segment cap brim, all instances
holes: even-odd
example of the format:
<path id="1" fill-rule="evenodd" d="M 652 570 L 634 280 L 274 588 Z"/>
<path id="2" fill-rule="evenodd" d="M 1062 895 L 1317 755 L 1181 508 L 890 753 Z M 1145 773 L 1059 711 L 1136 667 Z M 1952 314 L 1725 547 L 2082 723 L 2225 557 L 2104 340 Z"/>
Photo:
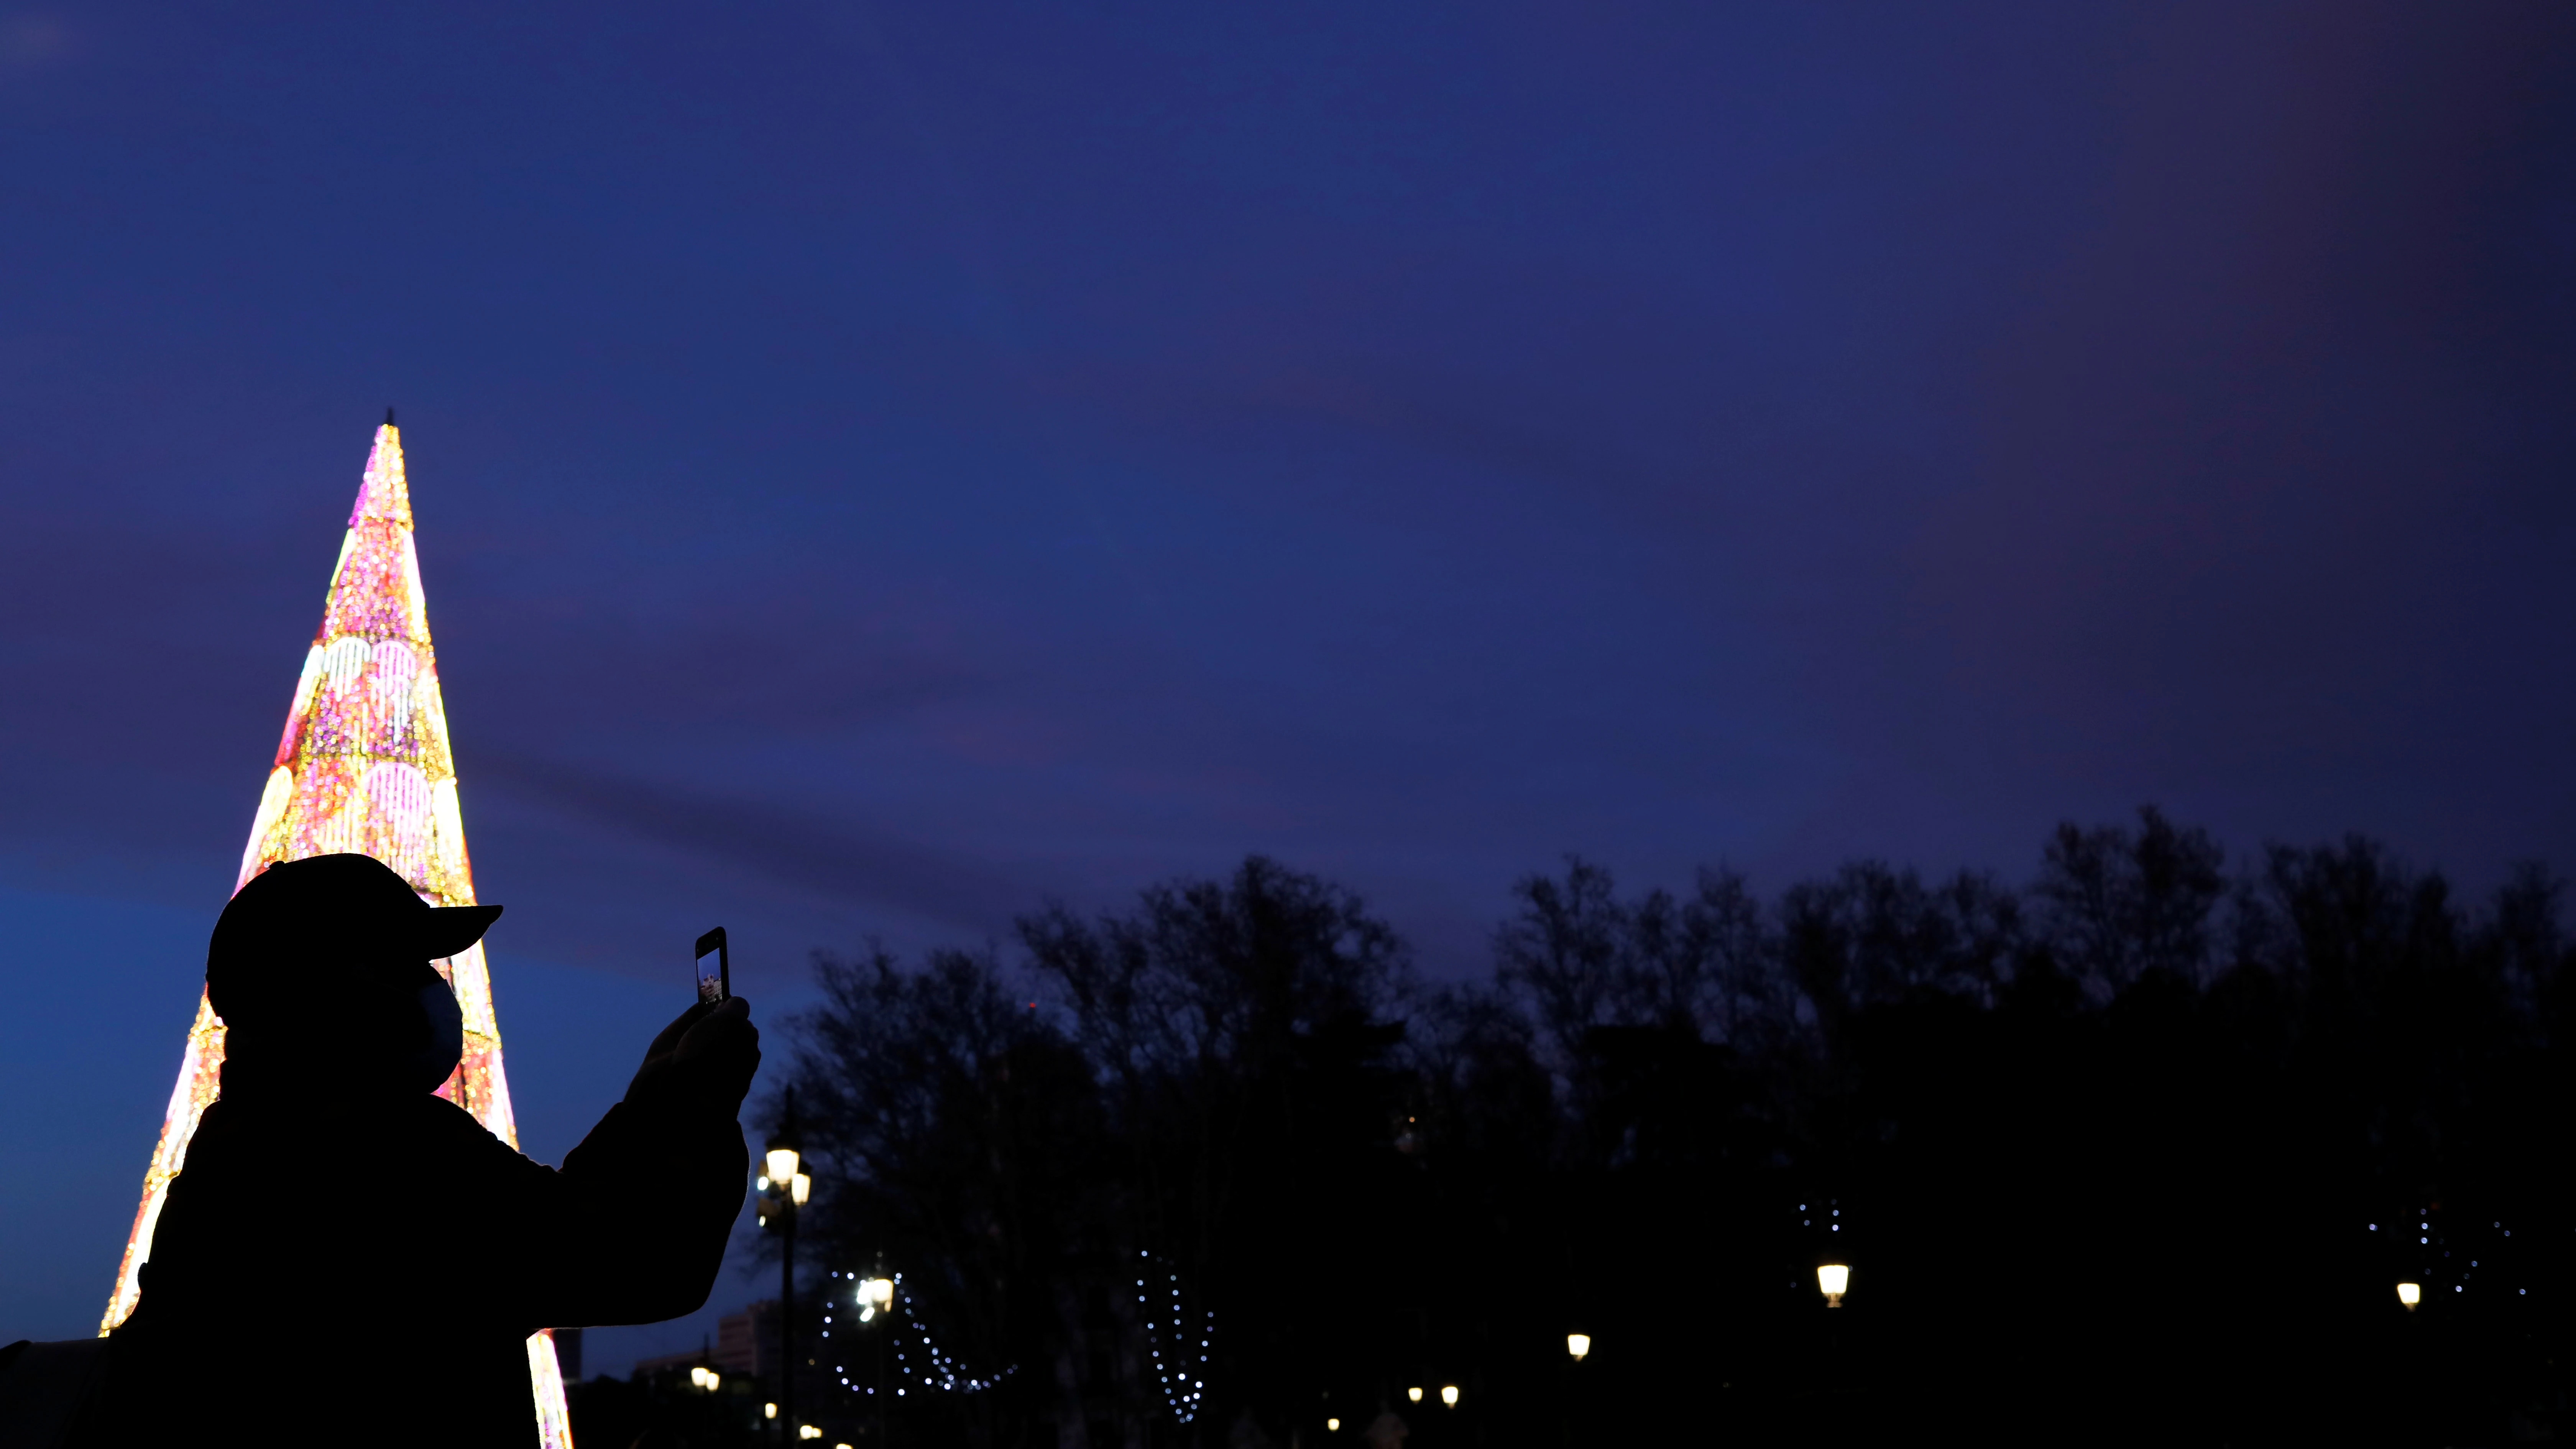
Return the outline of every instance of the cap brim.
<path id="1" fill-rule="evenodd" d="M 451 957 L 471 947 L 503 912 L 503 907 L 497 904 L 431 908 L 420 936 L 425 956 L 433 960 Z"/>

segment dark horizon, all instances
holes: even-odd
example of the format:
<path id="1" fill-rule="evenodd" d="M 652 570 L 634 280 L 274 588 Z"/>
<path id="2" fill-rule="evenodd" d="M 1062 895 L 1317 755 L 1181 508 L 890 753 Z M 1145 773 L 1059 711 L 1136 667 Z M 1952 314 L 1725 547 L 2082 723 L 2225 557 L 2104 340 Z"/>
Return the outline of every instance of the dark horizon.
<path id="1" fill-rule="evenodd" d="M 1772 891 L 1859 857 L 2024 878 L 2053 825 L 2125 822 L 2150 803 L 2247 854 L 2364 832 L 2481 897 L 2523 859 L 2576 867 L 2576 685 L 2555 662 L 2576 619 L 2571 251 L 2576 251 L 2576 17 L 2535 6 L 1974 6 L 1929 13 L 1310 10 L 1299 18 L 804 5 L 752 17 L 623 11 L 614 24 L 454 6 L 401 17 L 301 7 L 250 22 L 109 3 L 0 12 L 0 150 L 14 193 L 0 245 L 0 660 L 19 687 L 0 715 L 0 892 L 20 923 L 0 1093 L 47 1106 L 1 1135 L 0 1229 L 0 1297 L 71 1333 L 103 1302 L 192 1006 L 205 932 L 231 879 L 378 414 L 399 407 L 477 883 L 511 912 L 491 942 L 496 996 L 529 1150 L 557 1158 L 633 1069 L 625 1040 L 670 1014 L 691 938 L 721 921 L 763 1011 L 805 1001 L 808 950 L 978 944 L 1050 898 L 1092 912 L 1259 852 L 1359 891 L 1446 981 L 1480 976 L 1512 882 L 1580 853 L 1640 888 L 1729 864 Z"/>
<path id="2" fill-rule="evenodd" d="M 1857 867 L 1768 896 L 1720 873 L 1677 895 L 1630 891 L 1583 865 L 1520 885 L 1485 982 L 1432 987 L 1415 979 L 1392 932 L 1347 891 L 1264 860 L 1093 920 L 1053 911 L 1023 922 L 1010 959 L 957 951 L 824 962 L 822 1007 L 789 1033 L 795 1063 L 752 1120 L 756 1132 L 795 1122 L 813 1188 L 797 1255 L 848 1280 L 886 1262 L 912 1274 L 906 1303 L 964 1365 L 1057 1364 L 1058 1371 L 893 1405 L 901 1443 L 1103 1443 L 1105 1419 L 1205 1420 L 1282 1443 L 1391 1404 L 1423 1445 L 2036 1443 L 2235 1443 L 2462 1444 L 2550 1439 L 2566 1416 L 2569 1040 L 2576 968 L 2560 882 L 2524 876 L 2479 911 L 2364 841 L 2267 852 L 2253 890 L 2234 889 L 2207 835 L 2149 813 L 2132 826 L 2061 830 L 2025 889 Z M 885 1337 L 843 1319 L 817 1350 L 844 1368 L 799 1394 L 833 1438 L 867 1433 L 866 1353 Z M 1189 1406 L 1114 1361 L 1138 1336 L 1102 1308 L 1129 1295 L 1186 1353 Z M 655 1393 L 603 1384 L 574 1408 L 629 1437 Z M 1468 1402 L 1403 1402 L 1399 1386 L 1447 1383 Z M 663 1382 L 659 1412 L 678 1423 L 697 1402 Z"/>

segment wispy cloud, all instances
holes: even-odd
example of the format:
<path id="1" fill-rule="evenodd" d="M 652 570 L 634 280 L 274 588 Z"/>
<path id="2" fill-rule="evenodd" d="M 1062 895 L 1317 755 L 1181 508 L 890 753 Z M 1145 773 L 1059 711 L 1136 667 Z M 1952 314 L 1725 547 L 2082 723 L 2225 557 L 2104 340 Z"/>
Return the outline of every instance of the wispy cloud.
<path id="1" fill-rule="evenodd" d="M 0 14 L 0 73 L 40 71 L 62 67 L 79 59 L 86 49 L 85 35 L 63 16 L 49 12 L 21 11 Z"/>
<path id="2" fill-rule="evenodd" d="M 891 910 L 970 931 L 985 931 L 1038 901 L 1044 891 L 997 870 L 956 860 L 922 842 L 875 834 L 857 826 L 761 801 L 674 789 L 660 782 L 554 759 L 485 753 L 477 756 L 475 785 L 499 789 L 600 828 L 697 855 L 722 869 L 796 889 L 829 904 Z"/>

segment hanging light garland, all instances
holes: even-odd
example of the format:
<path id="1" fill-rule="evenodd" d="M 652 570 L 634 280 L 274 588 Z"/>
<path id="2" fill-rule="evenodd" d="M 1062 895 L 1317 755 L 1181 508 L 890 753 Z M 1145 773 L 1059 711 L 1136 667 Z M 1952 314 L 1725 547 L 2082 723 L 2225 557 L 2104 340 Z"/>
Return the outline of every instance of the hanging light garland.
<path id="1" fill-rule="evenodd" d="M 1188 1328 L 1177 1274 L 1167 1267 L 1161 1269 L 1164 1282 L 1159 1290 L 1148 1290 L 1148 1274 L 1159 1265 L 1149 1251 L 1139 1250 L 1140 1276 L 1136 1281 L 1138 1312 L 1145 1326 L 1150 1354 L 1168 1407 L 1178 1424 L 1190 1424 L 1203 1406 L 1209 1350 L 1213 1335 L 1213 1312 L 1201 1311 L 1195 1334 Z M 1160 1310 L 1151 1298 L 1168 1296 L 1168 1303 Z M 1195 1343 L 1195 1369 L 1184 1366 L 1191 1363 L 1192 1339 Z M 1160 1315 L 1167 1309 L 1168 1323 Z"/>
<path id="2" fill-rule="evenodd" d="M 921 1323 L 900 1273 L 892 1275 L 892 1301 L 882 1311 L 889 1319 L 901 1315 L 902 1331 L 889 1322 L 884 1331 L 894 1335 L 889 1345 L 895 1358 L 894 1396 L 906 1396 L 910 1386 L 947 1392 L 975 1393 L 992 1389 L 1017 1372 L 1016 1364 L 986 1376 L 975 1376 L 960 1360 L 942 1350 Z M 866 1276 L 834 1270 L 831 1278 L 859 1285 L 858 1323 L 871 1322 L 879 1315 L 878 1304 L 866 1300 Z M 876 1387 L 852 1382 L 850 1367 L 835 1361 L 832 1371 L 839 1385 L 855 1393 L 873 1397 Z M 840 1304 L 837 1294 L 826 1294 L 822 1337 L 829 1340 Z M 907 1331 L 918 1356 L 905 1345 Z"/>

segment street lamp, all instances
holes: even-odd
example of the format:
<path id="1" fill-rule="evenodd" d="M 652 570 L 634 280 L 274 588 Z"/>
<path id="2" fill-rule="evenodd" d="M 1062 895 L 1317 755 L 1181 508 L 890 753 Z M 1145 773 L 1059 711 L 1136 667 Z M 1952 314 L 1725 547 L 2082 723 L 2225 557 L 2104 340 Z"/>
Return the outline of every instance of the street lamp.
<path id="1" fill-rule="evenodd" d="M 1338 1432 L 1340 1425 L 1340 1421 L 1338 1417 L 1328 1417 L 1326 1421 L 1326 1427 L 1328 1432 Z"/>
<path id="2" fill-rule="evenodd" d="M 854 1298 L 859 1309 L 857 1321 L 862 1324 L 871 1322 L 890 1308 L 894 1289 L 893 1281 L 881 1276 L 857 1282 Z"/>
<path id="3" fill-rule="evenodd" d="M 1573 1360 L 1579 1364 L 1588 1354 L 1592 1345 L 1591 1337 L 1586 1333 L 1568 1333 L 1566 1340 L 1567 1351 Z"/>
<path id="4" fill-rule="evenodd" d="M 2410 1313 L 2418 1307 L 2421 1300 L 2421 1286 L 2414 1282 L 2399 1282 L 2396 1286 L 2397 1298 Z"/>
<path id="5" fill-rule="evenodd" d="M 791 1086 L 784 1091 L 781 1124 L 765 1145 L 765 1166 L 783 1201 L 778 1206 L 782 1236 L 780 1321 L 781 1369 L 779 1392 L 787 1423 L 794 1423 L 795 1359 L 793 1266 L 798 1209 L 809 1199 L 810 1178 L 801 1171 L 801 1148 Z"/>
<path id="6" fill-rule="evenodd" d="M 1444 1406 L 1454 1408 L 1459 1401 L 1460 1391 L 1456 1385 L 1444 1385 L 1440 1391 L 1440 1396 Z"/>
<path id="7" fill-rule="evenodd" d="M 878 1259 L 878 1274 L 857 1284 L 856 1298 L 860 1306 L 859 1321 L 864 1324 L 890 1310 L 896 1286 L 892 1279 L 884 1275 L 882 1254 Z M 876 1386 L 873 1394 L 876 1410 L 876 1437 L 871 1449 L 882 1449 L 886 1441 L 885 1422 L 887 1396 L 885 1386 L 885 1363 L 886 1341 L 892 1331 L 890 1325 L 877 1339 Z"/>
<path id="8" fill-rule="evenodd" d="M 1819 1287 L 1829 1307 L 1839 1308 L 1848 1289 L 1850 1270 L 1846 1264 L 1829 1263 L 1818 1266 L 1817 1273 Z"/>
<path id="9" fill-rule="evenodd" d="M 1420 1403 L 1424 1396 L 1424 1390 L 1420 1387 L 1416 1386 L 1407 1388 L 1407 1394 L 1409 1402 Z"/>

